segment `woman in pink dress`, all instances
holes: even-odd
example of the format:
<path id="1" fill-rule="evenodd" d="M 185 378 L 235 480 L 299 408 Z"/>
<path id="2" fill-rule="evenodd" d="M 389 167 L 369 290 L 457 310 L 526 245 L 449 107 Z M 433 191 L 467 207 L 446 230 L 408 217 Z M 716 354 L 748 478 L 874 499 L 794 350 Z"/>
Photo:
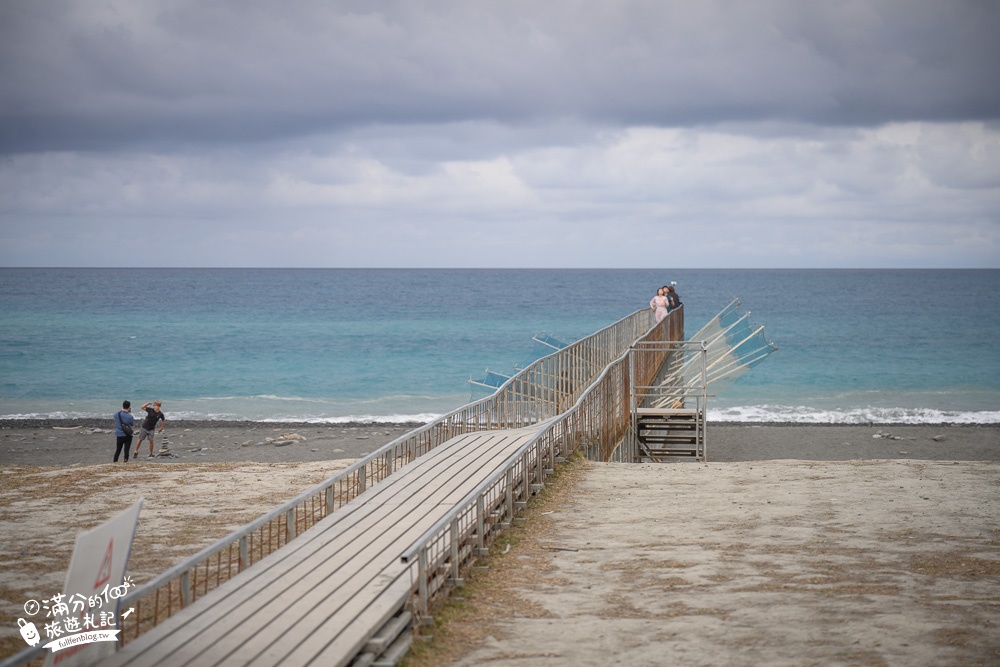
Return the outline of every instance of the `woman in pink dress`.
<path id="1" fill-rule="evenodd" d="M 657 290 L 657 295 L 650 300 L 650 307 L 654 312 L 657 324 L 668 314 L 668 300 L 664 293 L 664 289 L 661 288 Z"/>

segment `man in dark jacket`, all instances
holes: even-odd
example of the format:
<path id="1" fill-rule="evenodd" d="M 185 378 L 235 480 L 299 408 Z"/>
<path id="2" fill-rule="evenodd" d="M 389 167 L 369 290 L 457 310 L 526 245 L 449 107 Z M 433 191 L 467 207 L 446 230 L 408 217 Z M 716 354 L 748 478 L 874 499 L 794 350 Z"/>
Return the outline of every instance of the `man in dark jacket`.
<path id="1" fill-rule="evenodd" d="M 133 438 L 134 418 L 130 411 L 130 401 L 126 400 L 122 402 L 122 410 L 116 413 L 114 417 L 115 424 L 116 446 L 113 462 L 118 462 L 120 455 L 124 449 L 124 462 L 128 462 Z"/>
<path id="2" fill-rule="evenodd" d="M 140 407 L 147 413 L 140 428 L 139 439 L 134 454 L 134 458 L 138 458 L 139 450 L 143 441 L 148 438 L 149 444 L 149 454 L 148 458 L 154 458 L 154 433 L 158 421 L 161 422 L 159 432 L 162 432 L 165 427 L 165 416 L 161 410 L 161 401 L 157 400 L 151 403 L 147 402 Z"/>

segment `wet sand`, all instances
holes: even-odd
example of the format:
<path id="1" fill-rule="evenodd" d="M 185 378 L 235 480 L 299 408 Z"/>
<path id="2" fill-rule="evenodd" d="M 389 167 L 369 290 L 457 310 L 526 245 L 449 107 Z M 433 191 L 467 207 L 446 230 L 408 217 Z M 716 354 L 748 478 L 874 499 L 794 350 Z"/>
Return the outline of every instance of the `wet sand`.
<path id="1" fill-rule="evenodd" d="M 707 431 L 708 459 L 715 462 L 789 459 L 834 461 L 883 459 L 958 460 L 1000 460 L 1000 425 L 799 425 L 709 424 Z M 325 424 L 197 421 L 174 421 L 157 438 L 153 452 L 158 455 L 165 444 L 168 451 L 153 462 L 299 462 L 356 459 L 409 432 L 420 424 Z M 78 420 L 26 421 L 0 420 L 0 465 L 63 466 L 111 463 L 115 450 L 115 440 L 110 420 Z M 149 452 L 148 443 L 143 443 L 139 463 L 146 462 Z"/>
<path id="2" fill-rule="evenodd" d="M 358 459 L 415 428 L 420 424 L 361 424 L 327 425 L 320 424 L 200 421 L 175 421 L 168 423 L 163 433 L 157 433 L 153 451 L 156 456 L 153 462 L 298 462 Z M 0 465 L 65 466 L 111 463 L 115 453 L 115 437 L 111 420 L 0 420 Z M 143 442 L 138 463 L 146 462 L 150 451 L 148 442 Z M 133 440 L 133 451 L 138 443 L 138 429 Z"/>

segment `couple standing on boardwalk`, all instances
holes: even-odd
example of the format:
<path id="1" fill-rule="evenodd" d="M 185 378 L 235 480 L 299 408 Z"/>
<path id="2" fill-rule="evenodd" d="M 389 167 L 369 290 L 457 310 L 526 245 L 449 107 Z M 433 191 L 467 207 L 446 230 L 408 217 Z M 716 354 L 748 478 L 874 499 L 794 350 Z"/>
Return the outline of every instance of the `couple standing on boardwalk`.
<path id="1" fill-rule="evenodd" d="M 654 312 L 657 324 L 670 312 L 674 310 L 682 304 L 673 285 L 660 287 L 657 291 L 657 295 L 653 297 L 650 302 L 650 307 Z"/>
<path id="2" fill-rule="evenodd" d="M 125 400 L 122 405 L 122 409 L 114 415 L 115 424 L 116 448 L 113 461 L 117 463 L 124 448 L 124 462 L 128 462 L 133 436 L 135 419 L 131 413 L 131 401 Z M 139 439 L 132 457 L 137 459 L 142 442 L 148 438 L 150 452 L 148 458 L 153 458 L 154 440 L 154 434 L 157 422 L 161 422 L 159 433 L 164 430 L 166 419 L 161 410 L 161 400 L 147 402 L 140 407 L 147 412 L 140 428 Z"/>

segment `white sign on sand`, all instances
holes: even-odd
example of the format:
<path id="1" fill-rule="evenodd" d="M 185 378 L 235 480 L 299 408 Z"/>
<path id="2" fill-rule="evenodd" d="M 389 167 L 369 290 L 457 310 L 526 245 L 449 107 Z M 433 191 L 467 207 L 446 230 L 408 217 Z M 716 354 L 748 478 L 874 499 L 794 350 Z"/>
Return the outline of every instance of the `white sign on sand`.
<path id="1" fill-rule="evenodd" d="M 120 627 L 119 602 L 124 592 L 124 577 L 142 502 L 140 498 L 134 505 L 109 521 L 77 536 L 62 596 L 68 606 L 72 600 L 80 603 L 69 606 L 69 613 L 77 617 L 80 632 L 68 634 L 45 645 L 53 651 L 46 656 L 45 667 L 84 667 L 116 652 Z"/>

